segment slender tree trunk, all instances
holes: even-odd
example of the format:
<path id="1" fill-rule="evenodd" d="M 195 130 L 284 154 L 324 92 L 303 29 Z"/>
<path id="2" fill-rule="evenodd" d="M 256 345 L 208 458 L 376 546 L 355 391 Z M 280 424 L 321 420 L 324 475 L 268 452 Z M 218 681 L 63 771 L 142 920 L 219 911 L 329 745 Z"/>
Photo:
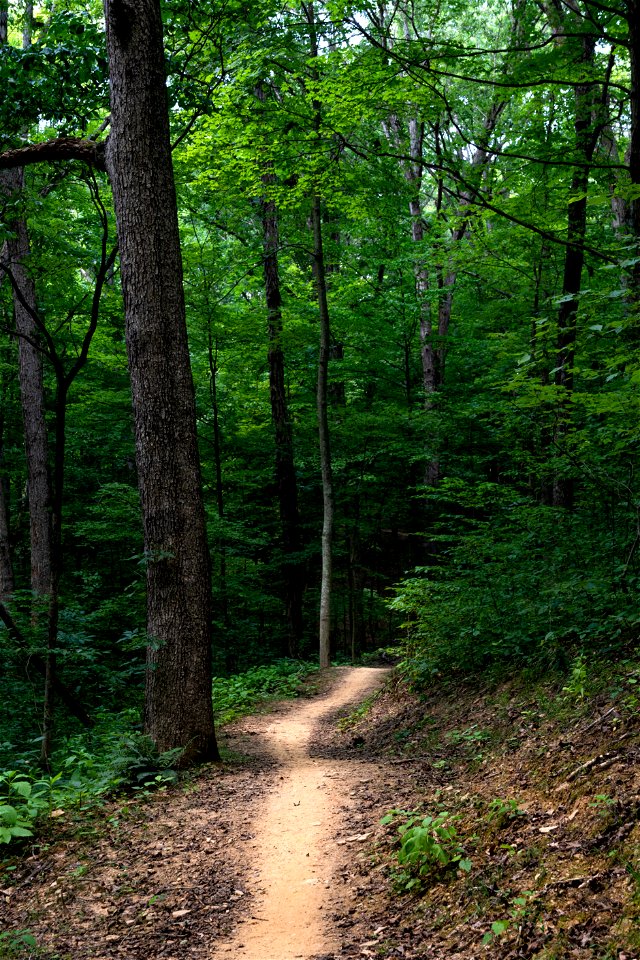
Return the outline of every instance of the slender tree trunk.
<path id="1" fill-rule="evenodd" d="M 148 639 L 145 726 L 160 750 L 183 747 L 183 765 L 218 758 L 211 701 L 211 584 L 196 430 L 195 400 L 188 348 L 176 198 L 171 157 L 160 0 L 104 0 L 111 87 L 111 131 L 105 160 L 112 184 L 120 244 L 127 347 L 130 371 L 147 572 L 147 621 Z"/>
<path id="2" fill-rule="evenodd" d="M 9 267 L 22 296 L 14 295 L 15 326 L 18 338 L 20 395 L 23 416 L 27 471 L 27 484 L 29 505 L 31 556 L 31 587 L 36 605 L 40 598 L 49 596 L 51 589 L 52 563 L 51 490 L 48 456 L 48 446 L 42 354 L 38 346 L 41 336 L 33 315 L 36 311 L 35 285 L 27 267 L 30 251 L 29 237 L 26 222 L 20 218 L 10 224 L 14 234 L 8 241 L 8 255 Z M 23 171 L 19 168 L 2 172 L 1 176 L 5 189 L 11 183 L 11 194 L 19 199 L 23 184 Z"/>
<path id="3" fill-rule="evenodd" d="M 630 96 L 631 118 L 629 150 L 629 172 L 632 185 L 640 188 L 640 4 L 639 0 L 627 0 L 627 16 L 629 31 L 630 82 Z M 633 195 L 631 203 L 631 224 L 636 243 L 640 246 L 640 195 Z M 633 267 L 634 302 L 640 302 L 640 262 Z"/>
<path id="4" fill-rule="evenodd" d="M 29 271 L 30 243 L 26 219 L 17 215 L 10 224 L 12 235 L 6 243 L 7 265 L 14 280 L 13 293 L 15 325 L 18 340 L 20 393 L 24 427 L 30 526 L 31 587 L 34 605 L 32 615 L 34 626 L 40 620 L 43 612 L 48 610 L 47 627 L 41 758 L 44 767 L 49 770 L 54 708 L 55 670 L 55 648 L 57 641 L 57 596 L 54 600 L 54 578 L 51 488 L 48 458 L 48 443 L 42 357 L 40 348 L 41 334 L 35 319 L 37 307 L 35 285 Z M 0 172 L 0 191 L 14 203 L 19 204 L 24 189 L 24 170 L 19 167 Z M 24 10 L 23 47 L 30 47 L 33 12 L 32 3 L 27 3 Z M 7 42 L 6 19 L 4 25 L 0 24 L 0 42 Z"/>
<path id="5" fill-rule="evenodd" d="M 222 470 L 221 432 L 220 428 L 217 384 L 218 364 L 218 347 L 217 338 L 214 344 L 211 319 L 209 317 L 208 328 L 208 353 L 210 394 L 213 416 L 213 442 L 217 513 L 220 521 L 224 520 L 225 512 Z M 219 546 L 220 570 L 220 592 L 222 617 L 225 628 L 228 626 L 229 618 L 227 583 L 226 537 L 221 532 Z"/>
<path id="6" fill-rule="evenodd" d="M 41 755 L 42 764 L 50 771 L 50 763 L 54 716 L 54 704 L 57 681 L 57 664 L 56 651 L 58 643 L 58 634 L 60 599 L 60 587 L 63 565 L 62 540 L 66 438 L 66 419 L 68 395 L 68 387 L 65 382 L 63 366 L 56 362 L 57 384 L 55 407 L 55 424 L 54 457 L 52 483 L 51 536 L 51 578 L 47 616 L 47 643 L 45 663 L 45 677 Z"/>
<path id="7" fill-rule="evenodd" d="M 316 398 L 319 435 L 319 450 L 323 497 L 323 521 L 321 543 L 321 554 L 322 562 L 319 619 L 319 664 L 322 669 L 330 667 L 332 570 L 334 522 L 334 501 L 330 437 L 328 417 L 328 377 L 331 346 L 330 319 L 327 295 L 326 271 L 323 244 L 321 201 L 318 191 L 314 188 L 311 211 L 311 222 L 313 234 L 313 262 L 319 313 L 320 329 Z M 305 10 L 309 31 L 311 60 L 315 61 L 318 56 L 318 42 L 316 28 L 314 2 L 306 3 Z M 322 122 L 320 101 L 313 99 L 313 105 L 315 137 L 319 141 Z M 314 68 L 312 75 L 317 80 L 317 73 Z"/>
<path id="8" fill-rule="evenodd" d="M 31 587 L 35 599 L 48 596 L 51 588 L 51 554 L 52 550 L 51 501 L 45 397 L 40 332 L 34 317 L 37 311 L 35 284 L 29 270 L 30 244 L 27 224 L 23 216 L 17 214 L 9 224 L 12 235 L 6 242 L 6 263 L 14 279 L 13 294 L 15 325 L 18 338 L 20 395 L 23 416 L 29 505 L 31 558 Z M 22 196 L 24 185 L 24 170 L 20 167 L 0 171 L 0 192 L 18 207 Z M 2 5 L 0 5 L 0 43 L 7 41 L 6 5 L 2 24 Z M 23 37 L 24 46 L 29 46 L 31 15 L 26 9 L 25 26 L 29 23 L 29 35 Z"/>
<path id="9" fill-rule="evenodd" d="M 330 353 L 330 327 L 322 237 L 322 227 L 320 198 L 315 194 L 312 203 L 312 216 L 315 272 L 320 324 L 320 338 L 317 383 L 317 407 L 319 434 L 319 444 L 323 497 L 322 562 L 319 630 L 320 668 L 330 666 L 331 591 L 332 577 L 332 557 L 334 514 L 334 505 L 330 437 L 328 419 L 328 372 Z"/>
<path id="10" fill-rule="evenodd" d="M 9 499 L 9 486 L 2 472 L 4 456 L 4 417 L 0 411 L 0 601 L 6 603 L 10 601 L 14 590 L 14 580 L 10 546 Z M 2 393 L 6 396 L 6 390 Z"/>
<path id="11" fill-rule="evenodd" d="M 268 332 L 268 357 L 271 411 L 275 438 L 275 477 L 277 486 L 284 558 L 283 569 L 288 630 L 288 655 L 295 658 L 298 654 L 303 630 L 303 597 L 305 585 L 305 570 L 300 558 L 301 540 L 298 507 L 298 495 L 293 442 L 293 434 L 286 393 L 284 353 L 282 347 L 283 324 L 278 255 L 279 241 L 278 217 L 275 202 L 266 195 L 261 200 L 263 239 L 263 261 Z M 268 171 L 261 179 L 266 189 L 274 183 L 274 174 Z M 260 85 L 257 90 L 258 99 L 264 100 L 264 89 Z"/>
<path id="12" fill-rule="evenodd" d="M 32 40 L 33 20 L 33 2 L 30 0 L 26 0 L 24 5 L 23 22 L 23 48 L 28 48 L 31 44 Z"/>
<path id="13" fill-rule="evenodd" d="M 576 157 L 579 163 L 573 172 L 570 190 L 570 201 L 567 208 L 567 244 L 565 251 L 562 298 L 558 312 L 555 383 L 560 392 L 554 436 L 554 443 L 557 449 L 562 450 L 572 429 L 571 399 L 574 386 L 574 367 L 577 333 L 577 324 L 582 272 L 584 264 L 584 244 L 587 226 L 587 197 L 590 167 L 599 133 L 594 129 L 596 101 L 594 83 L 583 83 L 574 86 L 575 110 L 574 128 Z M 552 505 L 571 509 L 574 499 L 574 478 L 556 472 L 553 482 Z M 582 61 L 590 65 L 594 60 L 596 37 L 586 36 L 582 40 Z"/>

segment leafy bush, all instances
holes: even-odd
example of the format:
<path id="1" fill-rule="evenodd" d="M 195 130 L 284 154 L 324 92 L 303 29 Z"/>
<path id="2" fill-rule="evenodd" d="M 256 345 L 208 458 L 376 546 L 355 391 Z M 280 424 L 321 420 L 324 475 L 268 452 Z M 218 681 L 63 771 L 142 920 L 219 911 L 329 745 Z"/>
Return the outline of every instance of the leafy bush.
<path id="1" fill-rule="evenodd" d="M 39 779 L 35 779 L 22 772 L 11 770 L 0 773 L 0 843 L 5 844 L 32 836 L 35 820 L 45 812 L 51 812 L 53 805 L 54 788 L 61 775 Z"/>
<path id="2" fill-rule="evenodd" d="M 396 873 L 395 879 L 398 887 L 407 892 L 423 885 L 426 879 L 431 878 L 450 868 L 458 869 L 469 873 L 472 864 L 459 841 L 455 822 L 457 818 L 445 811 L 441 811 L 433 816 L 397 810 L 392 810 L 381 820 L 381 824 L 389 824 L 399 817 L 405 817 L 405 822 L 397 829 L 401 839 L 400 846 L 396 856 L 401 869 Z"/>
<path id="3" fill-rule="evenodd" d="M 404 616 L 408 655 L 400 668 L 416 688 L 429 684 L 441 670 L 479 671 L 492 664 L 539 662 L 566 668 L 573 653 L 592 650 L 604 656 L 636 638 L 640 621 L 633 601 L 637 593 L 636 577 L 612 533 L 593 522 L 587 509 L 573 512 L 537 505 L 511 487 L 489 483 L 467 484 L 460 480 L 443 480 L 440 489 L 428 493 L 428 500 L 439 515 L 432 540 L 433 563 L 416 569 L 413 575 L 399 584 L 390 606 Z"/>
<path id="4" fill-rule="evenodd" d="M 53 757 L 59 772 L 54 776 L 43 777 L 28 771 L 8 770 L 0 773 L 0 843 L 5 844 L 22 841 L 36 833 L 38 818 L 53 813 L 55 807 L 63 811 L 71 807 L 85 809 L 102 802 L 110 795 L 129 790 L 147 792 L 164 786 L 178 777 L 172 767 L 180 753 L 179 749 L 159 754 L 150 738 L 135 731 L 125 733 L 110 728 L 91 735 L 80 735 L 67 741 L 64 752 L 58 751 Z"/>
<path id="5" fill-rule="evenodd" d="M 33 951 L 37 949 L 37 944 L 35 939 L 29 930 L 14 930 L 8 931 L 0 932 L 0 958 L 11 958 L 23 956 L 27 954 L 31 956 Z"/>

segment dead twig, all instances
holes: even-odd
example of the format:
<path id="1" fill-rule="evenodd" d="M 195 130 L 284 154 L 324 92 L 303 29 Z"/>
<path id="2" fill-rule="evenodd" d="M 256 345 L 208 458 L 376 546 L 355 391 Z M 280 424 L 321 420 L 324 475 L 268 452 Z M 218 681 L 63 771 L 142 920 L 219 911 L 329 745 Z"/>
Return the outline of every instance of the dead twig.
<path id="1" fill-rule="evenodd" d="M 595 757 L 573 770 L 566 778 L 566 782 L 571 782 L 577 778 L 580 774 L 585 773 L 595 768 L 601 769 L 605 769 L 612 765 L 616 760 L 620 759 L 621 754 L 617 752 L 606 752 Z"/>
<path id="2" fill-rule="evenodd" d="M 612 707 L 598 718 L 587 726 L 577 733 L 581 736 L 600 724 L 609 716 L 616 711 L 616 707 Z"/>

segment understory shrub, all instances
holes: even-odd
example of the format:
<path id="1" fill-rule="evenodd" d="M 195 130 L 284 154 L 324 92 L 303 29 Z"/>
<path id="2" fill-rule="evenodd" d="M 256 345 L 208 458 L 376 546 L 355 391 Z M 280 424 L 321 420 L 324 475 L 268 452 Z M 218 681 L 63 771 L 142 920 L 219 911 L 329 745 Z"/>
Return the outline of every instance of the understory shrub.
<path id="1" fill-rule="evenodd" d="M 626 561 L 628 545 L 617 540 L 613 532 L 591 523 L 589 513 L 534 505 L 510 487 L 484 483 L 472 486 L 456 481 L 443 481 L 442 489 L 429 495 L 441 508 L 440 520 L 432 540 L 433 563 L 420 567 L 398 585 L 390 606 L 402 614 L 407 635 L 407 657 L 401 668 L 416 686 L 427 685 L 440 670 L 479 671 L 494 663 L 524 663 L 535 659 L 565 668 L 578 650 L 593 650 L 604 657 L 636 636 L 640 625 L 636 604 L 638 577 Z"/>
<path id="2" fill-rule="evenodd" d="M 472 865 L 460 842 L 455 824 L 457 818 L 446 811 L 441 811 L 433 815 L 427 815 L 399 810 L 392 810 L 381 820 L 381 824 L 390 824 L 400 817 L 405 821 L 398 827 L 400 843 L 396 856 L 400 868 L 396 873 L 394 879 L 398 889 L 408 892 L 424 885 L 427 880 L 451 868 L 469 872 Z"/>

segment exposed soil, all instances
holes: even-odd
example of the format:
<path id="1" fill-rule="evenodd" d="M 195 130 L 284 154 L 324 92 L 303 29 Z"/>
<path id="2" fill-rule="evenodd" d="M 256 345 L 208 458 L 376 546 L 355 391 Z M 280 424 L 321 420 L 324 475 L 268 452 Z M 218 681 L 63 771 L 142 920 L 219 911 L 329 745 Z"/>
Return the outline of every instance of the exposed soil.
<path id="1" fill-rule="evenodd" d="M 198 777 L 149 800 L 121 802 L 106 809 L 99 821 L 63 816 L 52 822 L 47 846 L 34 848 L 3 881 L 0 903 L 4 930 L 29 930 L 38 940 L 38 957 L 103 960 L 155 958 L 217 960 L 345 960 L 351 958 L 460 960 L 474 957 L 600 960 L 636 960 L 640 955 L 640 730 L 636 700 L 613 690 L 573 702 L 559 689 L 537 685 L 537 699 L 513 683 L 481 691 L 462 686 L 419 699 L 392 682 L 366 707 L 355 707 L 387 678 L 385 671 L 341 668 L 326 677 L 322 691 L 242 721 L 225 731 L 226 763 L 202 770 Z M 391 808 L 425 815 L 450 812 L 457 846 L 472 863 L 468 874 L 450 865 L 433 864 L 407 893 L 406 887 L 416 875 L 403 873 L 396 859 L 402 815 L 384 826 L 379 822 Z"/>
<path id="2" fill-rule="evenodd" d="M 340 898 L 336 891 L 340 861 L 334 836 L 338 810 L 351 791 L 371 776 L 368 766 L 354 761 L 312 757 L 309 748 L 317 737 L 317 722 L 328 714 L 360 702 L 379 687 L 387 671 L 371 668 L 341 669 L 340 680 L 327 695 L 261 724 L 259 731 L 245 729 L 242 734 L 259 733 L 262 750 L 266 748 L 277 762 L 275 781 L 253 824 L 257 840 L 251 844 L 255 858 L 245 879 L 245 890 L 252 898 L 251 915 L 241 924 L 233 940 L 214 955 L 252 960 L 286 960 L 335 955 L 341 946 L 328 918 Z M 371 835 L 365 833 L 356 838 L 361 843 Z"/>

